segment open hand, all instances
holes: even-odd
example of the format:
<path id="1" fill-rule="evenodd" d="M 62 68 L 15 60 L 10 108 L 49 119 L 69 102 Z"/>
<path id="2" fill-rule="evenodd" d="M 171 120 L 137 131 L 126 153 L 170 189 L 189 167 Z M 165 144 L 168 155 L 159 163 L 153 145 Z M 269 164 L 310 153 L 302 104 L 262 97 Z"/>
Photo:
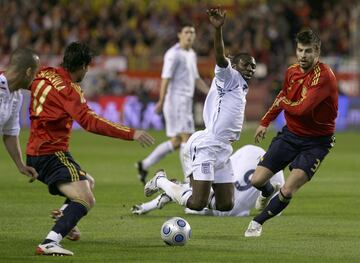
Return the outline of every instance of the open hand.
<path id="1" fill-rule="evenodd" d="M 150 146 L 154 144 L 155 140 L 152 136 L 145 131 L 141 130 L 135 130 L 134 136 L 134 140 L 135 140 L 143 147 Z"/>
<path id="2" fill-rule="evenodd" d="M 260 143 L 265 137 L 267 131 L 267 127 L 260 125 L 256 130 L 254 138 L 255 138 L 255 143 Z"/>
<path id="3" fill-rule="evenodd" d="M 24 165 L 24 166 L 19 169 L 20 172 L 25 175 L 29 177 L 30 177 L 29 183 L 30 181 L 30 183 L 34 182 L 37 179 L 38 175 L 37 171 L 32 167 Z"/>
<path id="4" fill-rule="evenodd" d="M 226 15 L 226 11 L 220 9 L 220 7 L 216 7 L 218 8 L 210 8 L 206 11 L 208 15 L 210 21 L 212 25 L 216 28 L 217 28 L 221 27 L 224 23 Z"/>

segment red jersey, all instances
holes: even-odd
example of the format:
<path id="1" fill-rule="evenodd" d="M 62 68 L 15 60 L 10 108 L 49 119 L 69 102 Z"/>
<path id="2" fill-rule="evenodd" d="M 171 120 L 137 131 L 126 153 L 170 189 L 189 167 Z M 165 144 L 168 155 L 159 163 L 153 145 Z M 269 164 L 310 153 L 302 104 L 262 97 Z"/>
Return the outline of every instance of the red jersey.
<path id="1" fill-rule="evenodd" d="M 133 140 L 134 129 L 116 124 L 106 120 L 97 115 L 89 108 L 83 95 L 83 92 L 80 86 L 72 82 L 70 74 L 63 68 L 53 68 L 49 67 L 39 71 L 31 86 L 31 94 L 30 113 L 31 125 L 29 141 L 28 141 L 26 153 L 34 156 L 50 154 L 59 151 L 69 151 L 69 140 L 72 129 L 73 120 L 75 120 L 87 131 L 98 134 L 128 140 Z"/>
<path id="2" fill-rule="evenodd" d="M 333 134 L 335 130 L 335 120 L 337 116 L 338 104 L 338 92 L 337 81 L 334 74 L 328 65 L 318 62 L 309 72 L 303 73 L 298 63 L 288 68 L 283 84 L 282 89 L 276 98 L 273 104 L 261 120 L 260 124 L 266 127 L 275 119 L 282 110 L 284 110 L 287 126 L 290 131 L 300 136 L 309 137 L 324 136 L 328 136 Z"/>

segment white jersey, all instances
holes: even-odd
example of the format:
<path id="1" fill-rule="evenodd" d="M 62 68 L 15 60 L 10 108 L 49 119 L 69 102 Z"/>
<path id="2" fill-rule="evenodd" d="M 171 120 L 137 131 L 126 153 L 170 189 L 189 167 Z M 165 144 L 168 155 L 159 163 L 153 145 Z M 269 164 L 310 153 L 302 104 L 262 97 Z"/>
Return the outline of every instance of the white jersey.
<path id="1" fill-rule="evenodd" d="M 192 98 L 194 93 L 195 85 L 195 80 L 199 78 L 196 54 L 192 48 L 188 50 L 181 48 L 179 42 L 166 51 L 164 58 L 164 62 L 162 71 L 161 78 L 166 79 L 170 79 L 167 91 L 166 97 L 172 96 L 174 94 L 186 96 Z"/>
<path id="2" fill-rule="evenodd" d="M 230 158 L 232 165 L 235 177 L 235 181 L 234 186 L 235 186 L 234 197 L 234 206 L 232 210 L 227 212 L 223 212 L 215 210 L 211 210 L 207 209 L 199 212 L 191 210 L 186 209 L 185 212 L 193 214 L 202 214 L 218 216 L 246 216 L 250 214 L 250 210 L 254 208 L 256 200 L 260 193 L 260 191 L 250 185 L 250 180 L 260 159 L 265 153 L 263 149 L 257 146 L 251 145 L 246 145 L 236 151 Z M 270 181 L 273 183 L 278 183 L 281 185 L 283 185 L 285 181 L 283 171 L 280 171 L 273 176 Z"/>
<path id="3" fill-rule="evenodd" d="M 247 84 L 239 72 L 232 68 L 229 60 L 227 68 L 222 68 L 216 65 L 215 68 L 215 76 L 212 82 L 211 87 L 205 101 L 203 113 L 203 117 L 206 129 L 206 130 L 216 138 L 223 141 L 234 141 L 239 139 L 244 119 L 246 100 L 246 96 L 248 88 Z"/>
<path id="4" fill-rule="evenodd" d="M 19 114 L 22 103 L 22 95 L 20 91 L 10 92 L 8 85 L 7 80 L 3 74 L 0 74 L 0 134 L 9 135 L 14 136 L 19 135 L 20 129 L 19 118 Z"/>

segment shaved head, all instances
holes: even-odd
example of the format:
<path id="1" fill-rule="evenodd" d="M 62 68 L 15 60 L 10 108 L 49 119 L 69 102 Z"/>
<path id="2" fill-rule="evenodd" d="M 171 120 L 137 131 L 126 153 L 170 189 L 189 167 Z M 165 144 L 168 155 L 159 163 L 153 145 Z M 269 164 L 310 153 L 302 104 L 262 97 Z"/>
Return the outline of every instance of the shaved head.
<path id="1" fill-rule="evenodd" d="M 10 57 L 9 67 L 13 67 L 20 72 L 24 72 L 29 68 L 36 71 L 39 65 L 39 57 L 35 54 L 33 50 L 26 48 L 19 48 L 15 50 L 14 50 Z"/>

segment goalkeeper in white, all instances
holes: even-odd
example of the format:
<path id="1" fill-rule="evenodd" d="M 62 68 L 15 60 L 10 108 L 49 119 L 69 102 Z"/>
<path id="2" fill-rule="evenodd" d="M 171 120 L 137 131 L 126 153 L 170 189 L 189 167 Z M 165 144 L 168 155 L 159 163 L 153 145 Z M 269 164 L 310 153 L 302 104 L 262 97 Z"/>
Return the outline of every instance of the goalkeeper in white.
<path id="1" fill-rule="evenodd" d="M 265 153 L 263 149 L 257 146 L 251 145 L 246 145 L 236 151 L 230 158 L 231 160 L 235 178 L 234 188 L 234 206 L 232 210 L 224 212 L 207 208 L 205 208 L 201 211 L 191 210 L 185 207 L 185 213 L 193 214 L 220 216 L 247 216 L 250 214 L 250 210 L 254 208 L 256 200 L 260 193 L 257 189 L 251 186 L 250 179 L 260 159 Z M 168 203 L 172 201 L 170 197 L 164 193 L 162 193 L 152 200 L 148 202 L 132 206 L 132 214 L 145 214 L 153 210 L 162 208 Z M 283 171 L 280 171 L 271 178 L 271 183 L 275 185 L 284 185 L 284 176 Z M 209 202 L 213 202 L 214 194 L 211 192 Z M 184 156 L 185 165 L 187 163 L 190 156 Z M 182 184 L 182 186 L 190 188 L 189 184 Z"/>

